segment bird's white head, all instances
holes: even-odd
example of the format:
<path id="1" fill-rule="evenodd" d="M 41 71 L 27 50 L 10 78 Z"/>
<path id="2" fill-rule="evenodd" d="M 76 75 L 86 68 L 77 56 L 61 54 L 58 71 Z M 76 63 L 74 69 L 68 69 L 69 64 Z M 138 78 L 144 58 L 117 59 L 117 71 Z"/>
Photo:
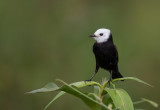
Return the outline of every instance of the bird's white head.
<path id="1" fill-rule="evenodd" d="M 95 34 L 88 37 L 92 37 L 99 43 L 100 43 L 104 42 L 108 40 L 111 33 L 112 32 L 108 29 L 103 28 L 99 29 L 94 33 Z"/>

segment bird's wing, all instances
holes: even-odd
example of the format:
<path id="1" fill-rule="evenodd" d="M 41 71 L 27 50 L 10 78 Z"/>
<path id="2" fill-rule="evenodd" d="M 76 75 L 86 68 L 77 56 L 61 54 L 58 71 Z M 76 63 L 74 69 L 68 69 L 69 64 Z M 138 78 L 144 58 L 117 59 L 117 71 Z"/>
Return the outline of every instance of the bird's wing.
<path id="1" fill-rule="evenodd" d="M 110 63 L 115 64 L 117 65 L 118 61 L 118 53 L 117 49 L 115 45 L 114 45 L 110 47 L 110 56 L 109 54 L 110 58 Z"/>
<path id="2" fill-rule="evenodd" d="M 116 51 L 115 55 L 116 53 L 116 57 L 117 63 L 119 61 L 118 54 L 118 52 L 116 46 L 114 46 L 115 48 L 115 53 Z"/>
<path id="3" fill-rule="evenodd" d="M 93 47 L 93 51 L 95 55 L 96 59 L 96 62 L 100 62 L 99 61 L 102 63 L 103 61 L 104 65 L 110 65 L 108 64 L 114 65 L 118 63 L 118 54 L 116 46 L 113 44 L 108 45 L 108 44 L 104 46 L 99 46 L 99 45 L 95 43 Z"/>

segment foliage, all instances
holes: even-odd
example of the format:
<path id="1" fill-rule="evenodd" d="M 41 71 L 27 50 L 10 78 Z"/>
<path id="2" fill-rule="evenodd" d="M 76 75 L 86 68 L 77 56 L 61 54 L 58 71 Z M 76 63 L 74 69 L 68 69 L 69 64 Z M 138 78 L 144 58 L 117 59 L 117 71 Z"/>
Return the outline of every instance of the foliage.
<path id="1" fill-rule="evenodd" d="M 126 78 L 121 78 L 112 80 L 111 84 L 113 88 L 109 87 L 107 87 L 108 81 L 104 80 L 101 85 L 99 82 L 91 81 L 88 82 L 82 81 L 69 84 L 59 79 L 55 80 L 63 84 L 63 86 L 59 87 L 54 83 L 53 82 L 49 83 L 42 88 L 34 90 L 30 92 L 28 92 L 26 93 L 33 94 L 31 93 L 47 92 L 56 91 L 60 91 L 51 101 L 45 108 L 46 109 L 55 101 L 60 97 L 66 93 L 72 94 L 72 95 L 77 97 L 81 99 L 85 104 L 93 110 L 134 110 L 134 104 L 138 104 L 143 102 L 147 102 L 154 106 L 154 107 L 158 107 L 158 104 L 150 100 L 143 98 L 139 101 L 133 103 L 130 96 L 129 95 L 124 89 L 118 88 L 115 87 L 115 83 L 114 85 L 113 82 L 121 80 L 128 80 L 128 79 L 137 81 L 138 82 L 145 84 L 152 87 L 151 85 L 137 78 L 133 77 L 124 77 Z M 80 90 L 80 88 L 87 86 L 88 86 L 90 85 L 94 86 L 94 92 L 92 93 L 86 93 Z"/>

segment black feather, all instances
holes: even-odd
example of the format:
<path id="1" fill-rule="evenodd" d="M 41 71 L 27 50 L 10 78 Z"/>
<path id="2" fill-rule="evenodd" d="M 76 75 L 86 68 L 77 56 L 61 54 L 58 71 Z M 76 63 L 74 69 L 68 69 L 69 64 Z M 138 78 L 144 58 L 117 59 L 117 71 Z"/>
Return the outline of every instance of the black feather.
<path id="1" fill-rule="evenodd" d="M 111 73 L 112 71 L 112 79 L 118 78 L 122 78 L 123 77 L 120 73 L 118 67 L 118 52 L 116 47 L 113 42 L 112 34 L 110 34 L 109 39 L 106 41 L 101 43 L 97 43 L 97 41 L 93 46 L 93 51 L 95 56 L 96 62 L 96 67 L 100 67 L 110 72 Z"/>

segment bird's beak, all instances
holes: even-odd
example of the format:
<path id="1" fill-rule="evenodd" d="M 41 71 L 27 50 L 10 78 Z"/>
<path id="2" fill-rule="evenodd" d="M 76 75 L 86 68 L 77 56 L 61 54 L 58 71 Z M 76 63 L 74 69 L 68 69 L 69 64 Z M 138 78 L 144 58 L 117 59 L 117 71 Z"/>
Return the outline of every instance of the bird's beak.
<path id="1" fill-rule="evenodd" d="M 91 36 L 87 36 L 90 37 L 97 37 L 94 35 L 89 35 Z"/>

